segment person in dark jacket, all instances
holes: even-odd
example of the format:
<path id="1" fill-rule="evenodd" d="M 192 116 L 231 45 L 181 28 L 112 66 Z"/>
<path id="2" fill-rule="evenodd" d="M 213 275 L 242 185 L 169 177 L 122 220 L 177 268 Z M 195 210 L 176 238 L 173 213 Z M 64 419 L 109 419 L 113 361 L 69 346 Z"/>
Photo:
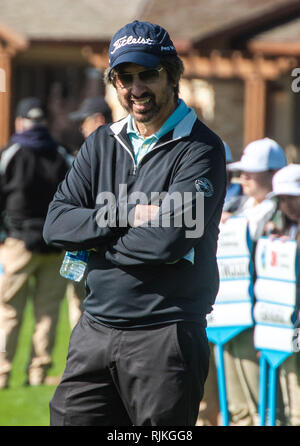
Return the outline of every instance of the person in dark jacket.
<path id="1" fill-rule="evenodd" d="M 112 115 L 110 107 L 103 96 L 96 96 L 94 97 L 89 97 L 84 99 L 77 110 L 69 114 L 69 118 L 73 121 L 78 123 L 81 132 L 84 138 L 86 138 L 100 126 L 101 126 L 112 121 Z M 84 280 L 78 282 L 70 281 L 67 294 L 68 301 L 69 317 L 71 328 L 74 328 L 82 314 L 82 302 L 86 296 L 86 292 L 84 284 Z"/>
<path id="2" fill-rule="evenodd" d="M 183 65 L 166 30 L 148 22 L 135 21 L 122 27 L 112 38 L 109 51 L 110 65 L 105 78 L 115 86 L 120 103 L 129 112 L 126 118 L 113 124 L 102 126 L 87 138 L 65 180 L 58 189 L 50 206 L 44 228 L 44 237 L 47 243 L 70 250 L 90 250 L 86 282 L 87 296 L 84 302 L 84 313 L 72 333 L 65 372 L 50 404 L 50 425 L 186 425 L 195 425 L 209 364 L 209 351 L 206 333 L 206 314 L 212 310 L 219 283 L 216 255 L 218 229 L 226 187 L 225 153 L 222 141 L 198 119 L 194 111 L 178 97 L 180 78 L 183 72 Z"/>
<path id="3" fill-rule="evenodd" d="M 80 130 L 84 138 L 86 138 L 98 128 L 98 127 L 103 125 L 112 121 L 112 113 L 110 108 L 108 104 L 103 96 L 97 96 L 93 97 L 88 97 L 83 100 L 78 109 L 73 112 L 69 113 L 69 118 L 73 121 L 80 123 Z"/>
<path id="4" fill-rule="evenodd" d="M 4 270 L 0 277 L 0 327 L 6 340 L 4 351 L 0 352 L 0 388 L 7 387 L 18 340 L 19 330 L 28 296 L 33 293 L 33 300 L 35 320 L 35 328 L 33 336 L 31 356 L 27 371 L 29 385 L 41 385 L 45 380 L 47 371 L 51 364 L 51 353 L 53 347 L 60 303 L 65 294 L 66 282 L 58 273 L 62 258 L 62 248 L 49 247 L 45 242 L 42 235 L 43 227 L 49 204 L 59 184 L 63 179 L 69 167 L 65 158 L 67 154 L 64 148 L 58 146 L 51 136 L 46 126 L 44 111 L 38 98 L 24 98 L 17 106 L 15 125 L 16 132 L 12 137 L 7 147 L 3 148 L 0 153 L 0 210 L 6 238 L 0 248 L 0 262 Z M 29 282 L 34 278 L 32 291 L 29 293 Z"/>

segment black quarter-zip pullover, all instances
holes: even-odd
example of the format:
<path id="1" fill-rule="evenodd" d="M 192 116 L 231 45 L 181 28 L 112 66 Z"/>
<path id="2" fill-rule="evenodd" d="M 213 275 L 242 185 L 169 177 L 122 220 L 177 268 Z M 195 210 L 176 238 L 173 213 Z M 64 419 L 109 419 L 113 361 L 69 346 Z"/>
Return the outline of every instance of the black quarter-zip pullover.
<path id="1" fill-rule="evenodd" d="M 206 314 L 210 311 L 218 290 L 219 282 L 216 255 L 218 229 L 226 187 L 225 155 L 222 140 L 196 118 L 193 110 L 170 132 L 162 137 L 136 166 L 132 148 L 127 133 L 127 119 L 111 125 L 103 126 L 90 135 L 82 147 L 64 181 L 59 187 L 49 208 L 44 230 L 44 237 L 47 243 L 69 250 L 94 249 L 90 255 L 86 282 L 87 294 L 84 304 L 86 314 L 104 324 L 116 328 L 133 328 L 185 320 L 206 323 Z M 135 205 L 134 198 L 142 194 L 151 205 L 153 197 L 163 193 L 167 194 L 161 203 L 159 217 L 163 215 L 163 204 L 171 197 L 190 197 L 190 205 L 179 210 L 170 208 L 168 226 L 162 223 L 163 219 L 156 226 L 146 225 L 135 227 L 120 222 L 121 216 L 129 215 Z M 115 196 L 116 212 L 115 224 L 99 225 L 105 204 L 103 199 Z M 189 211 L 195 220 L 203 217 L 203 233 L 196 237 L 190 235 L 195 229 L 185 217 Z M 197 193 L 204 192 L 204 210 L 199 218 Z M 120 196 L 120 191 L 126 191 L 129 201 L 124 211 L 124 195 Z M 184 257 L 192 252 L 191 262 Z M 182 217 L 180 226 L 177 217 Z"/>

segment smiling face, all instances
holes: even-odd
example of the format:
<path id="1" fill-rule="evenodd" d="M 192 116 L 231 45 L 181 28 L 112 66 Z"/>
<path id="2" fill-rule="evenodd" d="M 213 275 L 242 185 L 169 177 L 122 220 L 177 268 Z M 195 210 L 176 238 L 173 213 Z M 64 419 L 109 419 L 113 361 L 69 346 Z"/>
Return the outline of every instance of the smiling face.
<path id="1" fill-rule="evenodd" d="M 80 126 L 80 130 L 85 139 L 86 138 L 100 126 L 104 125 L 106 121 L 104 115 L 101 113 L 96 113 L 92 115 L 87 117 L 81 122 Z"/>
<path id="2" fill-rule="evenodd" d="M 157 76 L 144 80 L 143 75 L 139 76 L 138 73 L 149 70 L 145 67 L 131 63 L 119 65 L 117 72 L 123 73 L 132 74 L 132 82 L 128 85 L 122 82 L 122 76 L 120 82 L 116 76 L 115 85 L 119 100 L 124 109 L 130 113 L 134 119 L 138 129 L 143 136 L 147 136 L 151 135 L 157 131 L 176 108 L 174 97 L 174 86 L 169 83 L 167 74 L 165 70 L 158 67 L 158 71 Z"/>
<path id="3" fill-rule="evenodd" d="M 240 175 L 243 192 L 247 196 L 255 198 L 257 202 L 263 201 L 265 197 L 272 189 L 272 178 L 274 173 L 273 171 L 253 172 L 249 172 L 243 171 Z"/>
<path id="4" fill-rule="evenodd" d="M 300 196 L 284 195 L 279 195 L 278 197 L 279 201 L 279 205 L 282 212 L 289 218 L 293 221 L 298 222 L 296 223 L 300 224 Z"/>

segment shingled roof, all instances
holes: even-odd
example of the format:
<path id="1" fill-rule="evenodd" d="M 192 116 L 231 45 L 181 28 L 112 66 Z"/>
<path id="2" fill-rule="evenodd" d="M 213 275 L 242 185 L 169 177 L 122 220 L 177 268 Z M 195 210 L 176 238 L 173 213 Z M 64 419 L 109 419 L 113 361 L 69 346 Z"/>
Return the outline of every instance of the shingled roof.
<path id="1" fill-rule="evenodd" d="M 300 40 L 300 18 L 296 18 L 288 23 L 275 27 L 272 29 L 259 34 L 255 36 L 255 39 L 259 41 L 274 42 L 282 42 L 288 43 L 295 42 Z"/>
<path id="2" fill-rule="evenodd" d="M 251 18 L 253 20 L 279 8 L 295 2 L 284 0 L 206 0 L 174 0 L 162 0 L 164 1 L 151 0 L 145 8 L 142 14 L 142 18 L 155 23 L 159 23 L 167 29 L 171 33 L 174 38 L 183 39 L 189 39 L 193 41 L 198 41 L 220 31 L 233 27 L 238 24 L 248 22 Z"/>
<path id="3" fill-rule="evenodd" d="M 247 29 L 247 24 L 255 24 L 257 20 L 261 21 L 266 17 L 272 18 L 272 14 L 282 10 L 292 12 L 294 8 L 299 10 L 300 2 L 295 0 L 172 0 L 114 0 L 1 0 L 1 9 L 0 22 L 31 41 L 43 40 L 74 41 L 109 41 L 114 32 L 127 23 L 135 19 L 145 20 L 163 25 L 168 30 L 175 41 L 184 40 L 196 43 L 218 34 L 222 39 L 222 34 L 231 29 Z"/>
<path id="4" fill-rule="evenodd" d="M 144 0 L 132 0 L 125 2 L 122 0 L 49 0 L 1 0 L 0 15 L 0 22 L 32 41 L 37 40 L 62 40 L 66 41 L 79 40 L 110 40 L 112 34 L 125 24 L 134 19 L 139 11 L 140 5 L 144 3 Z"/>

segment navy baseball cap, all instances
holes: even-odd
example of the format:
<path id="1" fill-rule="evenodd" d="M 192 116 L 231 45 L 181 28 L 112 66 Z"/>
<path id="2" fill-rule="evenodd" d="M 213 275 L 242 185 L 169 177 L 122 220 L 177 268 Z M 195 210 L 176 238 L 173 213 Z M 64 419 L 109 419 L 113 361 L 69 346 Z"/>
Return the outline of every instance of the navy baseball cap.
<path id="1" fill-rule="evenodd" d="M 20 100 L 17 106 L 16 111 L 16 116 L 19 117 L 25 118 L 38 121 L 44 119 L 45 117 L 45 112 L 43 107 L 39 98 L 33 97 L 28 97 L 21 100 Z"/>
<path id="2" fill-rule="evenodd" d="M 88 117 L 94 114 L 99 113 L 103 114 L 105 116 L 111 116 L 111 110 L 109 106 L 105 100 L 101 95 L 96 97 L 90 97 L 85 99 L 80 105 L 79 109 L 69 114 L 69 118 L 72 120 L 77 121 L 83 120 Z"/>
<path id="3" fill-rule="evenodd" d="M 172 41 L 167 31 L 159 25 L 136 20 L 122 27 L 112 38 L 109 49 L 109 60 L 110 70 L 122 63 L 133 63 L 144 66 L 148 68 L 154 68 L 160 63 L 162 58 L 169 55 L 178 55 Z"/>

